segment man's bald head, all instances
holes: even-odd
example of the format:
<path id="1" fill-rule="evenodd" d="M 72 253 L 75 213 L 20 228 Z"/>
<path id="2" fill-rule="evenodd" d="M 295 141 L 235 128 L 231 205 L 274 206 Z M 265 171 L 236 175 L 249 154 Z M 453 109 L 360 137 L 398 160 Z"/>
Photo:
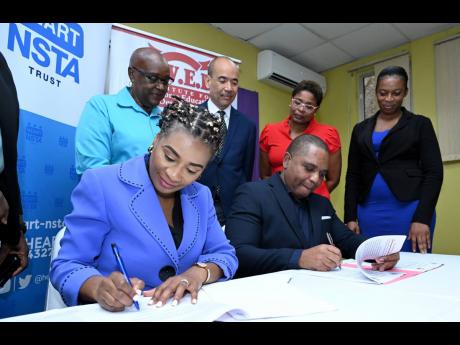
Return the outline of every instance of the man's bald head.
<path id="1" fill-rule="evenodd" d="M 327 154 L 328 150 L 326 143 L 323 140 L 316 136 L 306 134 L 302 134 L 293 140 L 288 147 L 286 151 L 292 156 L 299 154 L 304 155 L 309 151 L 310 147 L 314 146 L 325 151 Z"/>
<path id="2" fill-rule="evenodd" d="M 321 139 L 313 135 L 303 134 L 294 139 L 289 146 L 283 157 L 283 170 L 281 177 L 287 188 L 296 199 L 300 200 L 306 197 L 322 183 L 328 171 L 328 162 L 329 156 L 327 146 Z"/>
<path id="3" fill-rule="evenodd" d="M 131 66 L 135 66 L 139 64 L 143 64 L 144 62 L 148 61 L 155 64 L 164 64 L 168 65 L 167 61 L 159 51 L 153 47 L 143 47 L 135 50 L 132 54 L 130 60 L 130 64 Z"/>
<path id="4" fill-rule="evenodd" d="M 224 56 L 218 56 L 213 59 L 210 63 L 208 67 L 208 75 L 210 76 L 214 76 L 215 72 L 215 66 L 218 65 L 220 66 L 222 64 L 231 65 L 235 70 L 239 72 L 239 66 L 232 60 L 228 57 Z"/>
<path id="5" fill-rule="evenodd" d="M 128 68 L 128 74 L 132 84 L 131 89 L 131 94 L 138 105 L 140 105 L 149 115 L 154 107 L 158 106 L 167 93 L 170 80 L 170 68 L 168 62 L 158 50 L 152 47 L 143 47 L 135 50 L 132 54 L 130 60 L 130 64 Z"/>

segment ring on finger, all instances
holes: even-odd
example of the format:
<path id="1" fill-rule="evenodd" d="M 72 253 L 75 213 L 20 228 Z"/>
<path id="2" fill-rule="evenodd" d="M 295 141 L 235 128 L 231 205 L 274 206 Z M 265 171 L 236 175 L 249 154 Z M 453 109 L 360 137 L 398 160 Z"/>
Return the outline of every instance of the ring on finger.
<path id="1" fill-rule="evenodd" d="M 188 279 L 184 278 L 180 280 L 180 284 L 185 285 L 183 286 L 188 287 L 190 285 L 190 281 L 189 283 Z"/>

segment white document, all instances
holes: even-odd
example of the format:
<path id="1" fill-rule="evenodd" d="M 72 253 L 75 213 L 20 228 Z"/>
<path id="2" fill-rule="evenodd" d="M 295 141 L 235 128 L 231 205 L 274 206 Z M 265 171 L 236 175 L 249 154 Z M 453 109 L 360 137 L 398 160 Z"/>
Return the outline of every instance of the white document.
<path id="1" fill-rule="evenodd" d="M 267 274 L 258 276 L 207 285 L 201 289 L 216 303 L 232 306 L 234 310 L 229 311 L 230 316 L 238 320 L 246 320 L 303 315 L 333 311 L 337 309 L 335 306 L 328 302 L 317 298 L 313 298 L 301 290 L 294 286 L 289 284 L 289 279 L 282 275 L 272 274 Z"/>
<path id="2" fill-rule="evenodd" d="M 369 279 L 367 275 L 363 275 L 363 274 L 356 264 L 355 260 L 347 260 L 343 262 L 351 264 L 348 266 L 343 264 L 341 269 L 336 269 L 329 271 L 322 272 L 322 271 L 301 270 L 297 274 L 301 275 L 303 274 L 311 276 L 315 276 L 323 278 L 332 279 L 336 279 L 356 282 L 370 284 L 381 283 L 374 280 Z M 379 272 L 379 281 L 386 280 L 391 281 L 404 275 L 404 273 L 396 272 L 387 271 L 383 272 Z"/>
<path id="3" fill-rule="evenodd" d="M 372 260 L 384 256 L 399 252 L 403 246 L 406 236 L 402 235 L 387 235 L 385 236 L 379 236 L 367 239 L 358 248 L 355 255 L 357 264 L 362 273 L 368 278 L 380 284 L 391 281 L 396 278 L 393 272 L 386 272 L 374 271 L 364 268 L 363 264 L 365 260 Z"/>
<path id="4" fill-rule="evenodd" d="M 407 270 L 416 271 L 421 273 L 429 271 L 440 267 L 444 265 L 441 263 L 431 262 L 427 262 L 411 261 L 404 259 L 406 260 L 400 261 L 399 261 L 395 267 L 395 268 L 403 270 Z"/>
<path id="5" fill-rule="evenodd" d="M 170 322 L 174 321 L 185 322 L 209 322 L 217 319 L 232 309 L 227 305 L 219 304 L 212 301 L 201 291 L 199 294 L 197 304 L 191 304 L 191 300 L 190 295 L 186 295 L 177 306 L 172 306 L 170 301 L 164 306 L 159 308 L 152 305 L 147 305 L 150 298 L 144 297 L 139 300 L 140 308 L 140 312 L 133 306 L 121 312 L 111 312 L 104 309 L 97 303 L 79 306 L 55 309 L 49 311 L 2 319 L 0 321 L 9 322 Z M 234 311 L 237 313 L 242 311 Z"/>
<path id="6" fill-rule="evenodd" d="M 0 320 L 7 322 L 11 321 L 50 322 L 62 321 L 69 322 L 158 322 L 162 321 L 201 322 L 220 320 L 246 320 L 310 314 L 336 310 L 335 306 L 325 301 L 309 296 L 297 288 L 289 284 L 285 275 L 273 274 L 251 277 L 206 285 L 199 292 L 197 305 L 191 304 L 190 295 L 186 295 L 177 306 L 171 306 L 171 299 L 165 306 L 157 308 L 153 305 L 148 305 L 150 298 L 145 297 L 140 299 L 140 312 L 133 306 L 121 312 L 108 312 L 98 304 L 92 304 L 51 310 L 44 312 L 3 319 Z M 232 318 L 222 317 L 229 314 Z"/>
<path id="7" fill-rule="evenodd" d="M 366 283 L 376 283 L 381 284 L 388 283 L 404 276 L 406 272 L 388 271 L 381 272 L 379 271 L 372 271 L 371 264 L 365 262 L 365 260 L 369 260 L 395 253 L 400 251 L 404 242 L 406 237 L 402 235 L 393 235 L 391 236 L 379 236 L 371 238 L 363 242 L 358 248 L 356 254 L 356 260 L 344 260 L 341 269 L 336 269 L 324 272 L 319 271 L 305 270 L 299 271 L 299 274 L 303 274 L 325 278 L 345 280 Z"/>

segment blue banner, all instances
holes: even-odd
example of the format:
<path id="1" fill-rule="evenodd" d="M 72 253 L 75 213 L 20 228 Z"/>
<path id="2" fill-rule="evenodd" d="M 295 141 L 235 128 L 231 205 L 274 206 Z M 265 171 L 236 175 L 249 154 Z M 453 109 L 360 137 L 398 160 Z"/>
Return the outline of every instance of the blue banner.
<path id="1" fill-rule="evenodd" d="M 107 67 L 111 24 L 45 23 L 0 23 L 0 49 L 5 57 L 12 72 L 17 89 L 20 107 L 20 124 L 18 142 L 18 159 L 17 166 L 25 221 L 28 229 L 26 237 L 30 250 L 28 268 L 19 275 L 9 280 L 0 291 L 0 318 L 44 311 L 49 278 L 50 255 L 55 235 L 64 225 L 64 216 L 71 212 L 70 194 L 77 183 L 74 143 L 76 126 L 85 103 L 92 95 L 103 94 Z"/>
<path id="2" fill-rule="evenodd" d="M 28 230 L 26 236 L 29 249 L 29 267 L 19 275 L 10 280 L 0 291 L 0 318 L 35 312 L 43 311 L 48 283 L 48 277 L 51 251 L 55 236 L 58 230 L 64 226 L 63 216 L 71 211 L 70 195 L 78 180 L 75 170 L 74 157 L 74 146 L 75 128 L 30 112 L 22 110 L 20 114 L 20 126 L 18 142 L 18 172 L 22 195 L 23 209 Z"/>

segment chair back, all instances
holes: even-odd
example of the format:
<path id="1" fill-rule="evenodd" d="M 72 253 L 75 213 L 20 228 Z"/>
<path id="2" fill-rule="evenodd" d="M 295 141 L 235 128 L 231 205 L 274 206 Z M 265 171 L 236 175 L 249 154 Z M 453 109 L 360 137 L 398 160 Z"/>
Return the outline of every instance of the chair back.
<path id="1" fill-rule="evenodd" d="M 59 293 L 53 286 L 49 280 L 46 299 L 46 303 L 45 310 L 47 310 L 67 307 L 63 301 Z M 50 263 L 58 255 L 60 248 L 60 242 L 65 233 L 66 227 L 64 227 L 56 234 L 51 254 L 51 259 Z"/>

